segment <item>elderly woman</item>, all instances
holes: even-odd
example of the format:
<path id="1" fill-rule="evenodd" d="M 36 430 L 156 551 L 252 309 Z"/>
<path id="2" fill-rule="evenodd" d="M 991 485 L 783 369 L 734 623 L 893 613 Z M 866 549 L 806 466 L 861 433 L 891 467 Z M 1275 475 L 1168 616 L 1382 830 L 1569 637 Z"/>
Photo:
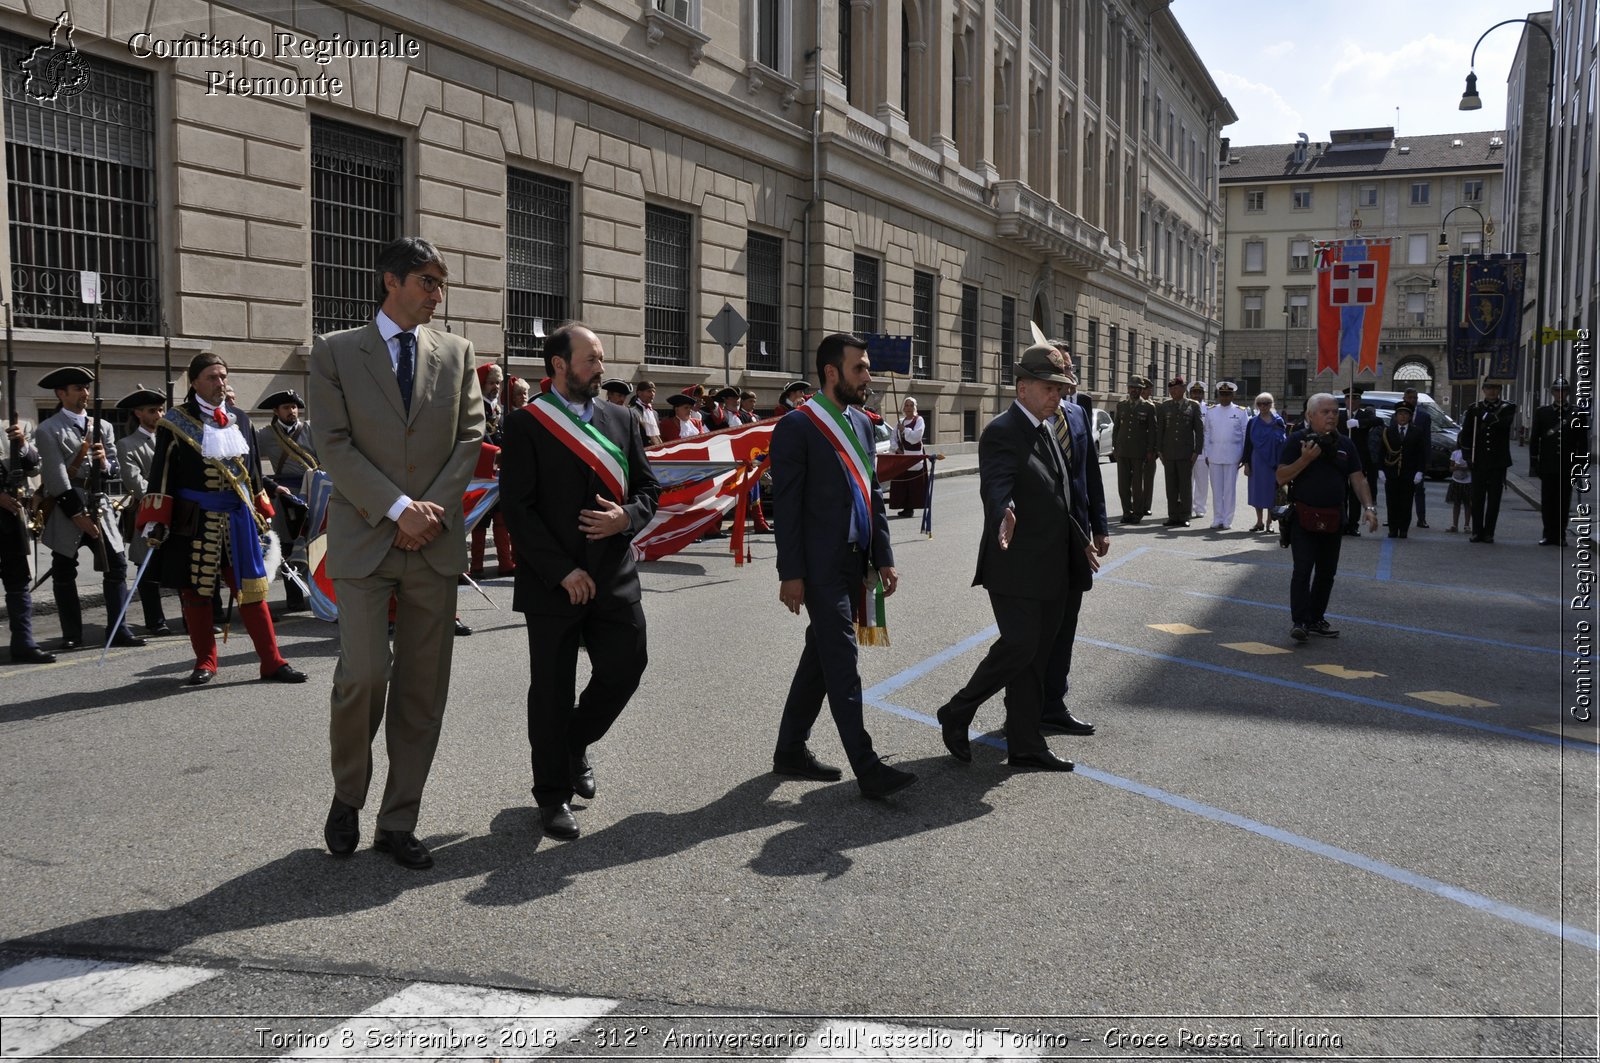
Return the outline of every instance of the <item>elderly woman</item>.
<path id="1" fill-rule="evenodd" d="M 889 508 L 898 510 L 898 516 L 908 517 L 924 505 L 927 493 L 926 463 L 916 465 L 916 472 L 908 472 L 890 482 L 890 495 Z M 903 403 L 902 416 L 896 425 L 894 433 L 895 449 L 897 453 L 920 453 L 923 449 L 926 431 L 925 420 L 919 415 L 917 400 L 908 397 Z"/>
<path id="2" fill-rule="evenodd" d="M 1251 531 L 1272 531 L 1272 508 L 1275 504 L 1277 490 L 1276 475 L 1287 430 L 1284 419 L 1274 411 L 1274 396 L 1264 391 L 1255 398 L 1255 415 L 1247 423 L 1245 445 L 1242 460 L 1248 483 L 1247 502 L 1256 510 L 1256 522 Z"/>

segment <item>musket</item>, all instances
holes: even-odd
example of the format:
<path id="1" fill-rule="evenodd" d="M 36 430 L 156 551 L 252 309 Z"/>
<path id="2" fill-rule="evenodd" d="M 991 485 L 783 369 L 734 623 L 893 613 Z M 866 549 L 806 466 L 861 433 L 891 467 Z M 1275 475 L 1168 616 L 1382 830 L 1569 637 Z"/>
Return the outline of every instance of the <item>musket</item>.
<path id="1" fill-rule="evenodd" d="M 28 477 L 23 467 L 24 444 L 19 433 L 10 439 L 9 457 L 6 482 L 2 489 L 20 503 L 19 518 L 26 524 L 27 503 L 30 495 Z M 4 303 L 5 335 L 6 393 L 8 404 L 9 424 L 13 430 L 19 427 L 19 412 L 17 400 L 17 372 L 14 353 L 12 315 L 9 303 Z"/>
<path id="2" fill-rule="evenodd" d="M 104 571 L 109 572 L 108 555 L 104 541 L 104 519 L 107 513 L 106 484 L 106 473 L 94 453 L 94 446 L 104 447 L 102 427 L 103 397 L 101 385 L 102 371 L 101 341 L 96 329 L 93 334 L 95 348 L 94 365 L 94 380 L 95 392 L 89 436 L 90 447 L 88 452 L 89 472 L 86 484 L 87 501 L 85 511 L 97 531 L 92 540 L 96 545 Z"/>

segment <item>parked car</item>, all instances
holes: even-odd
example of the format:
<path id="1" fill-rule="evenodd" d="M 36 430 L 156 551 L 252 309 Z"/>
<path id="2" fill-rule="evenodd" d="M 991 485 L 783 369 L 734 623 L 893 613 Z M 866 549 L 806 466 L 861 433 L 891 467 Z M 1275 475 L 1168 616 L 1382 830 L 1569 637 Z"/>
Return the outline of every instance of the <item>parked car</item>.
<path id="1" fill-rule="evenodd" d="M 1424 474 L 1430 479 L 1445 479 L 1449 474 L 1449 455 L 1456 449 L 1460 426 L 1433 401 L 1430 395 L 1418 392 L 1418 407 L 1431 417 L 1431 448 Z M 1387 425 L 1392 417 L 1394 408 L 1400 404 L 1404 394 L 1400 391 L 1369 391 L 1362 394 L 1363 404 L 1369 408 Z"/>
<path id="2" fill-rule="evenodd" d="M 1096 450 L 1102 462 L 1109 461 L 1111 457 L 1114 419 L 1108 411 L 1096 407 L 1092 412 L 1093 416 L 1092 433 L 1095 442 Z"/>

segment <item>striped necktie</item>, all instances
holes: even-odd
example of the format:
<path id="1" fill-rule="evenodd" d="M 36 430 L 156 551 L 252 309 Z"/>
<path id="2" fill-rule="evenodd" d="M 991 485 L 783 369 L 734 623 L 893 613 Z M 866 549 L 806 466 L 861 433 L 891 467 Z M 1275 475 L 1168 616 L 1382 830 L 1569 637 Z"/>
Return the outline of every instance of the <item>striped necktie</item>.
<path id="1" fill-rule="evenodd" d="M 1072 446 L 1069 428 L 1068 428 L 1066 411 L 1059 408 L 1054 420 L 1053 429 L 1057 440 L 1065 457 L 1068 469 L 1072 459 Z"/>

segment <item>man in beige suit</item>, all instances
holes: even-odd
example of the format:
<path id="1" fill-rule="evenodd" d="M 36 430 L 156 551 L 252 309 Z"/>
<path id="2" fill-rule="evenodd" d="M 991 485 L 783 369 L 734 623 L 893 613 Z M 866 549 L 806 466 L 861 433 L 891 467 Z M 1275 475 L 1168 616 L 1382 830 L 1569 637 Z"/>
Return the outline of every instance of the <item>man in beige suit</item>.
<path id="1" fill-rule="evenodd" d="M 371 743 L 387 713 L 386 746 L 390 768 L 376 824 L 374 847 L 412 870 L 432 867 L 433 857 L 414 834 L 423 790 L 437 743 L 449 685 L 457 577 L 468 565 L 461 499 L 478 457 L 485 421 L 471 343 L 426 327 L 445 291 L 447 270 L 437 249 L 426 240 L 407 236 L 384 246 L 376 260 L 382 307 L 369 325 L 315 338 L 311 357 L 310 402 L 319 413 L 314 435 L 317 453 L 334 486 L 327 517 L 327 572 L 337 591 L 341 650 L 332 690 L 330 735 L 335 793 L 324 831 L 329 852 L 342 856 L 353 852 L 359 840 L 358 810 L 364 807 L 372 773 Z M 390 597 L 397 601 L 392 654 L 387 629 Z"/>

